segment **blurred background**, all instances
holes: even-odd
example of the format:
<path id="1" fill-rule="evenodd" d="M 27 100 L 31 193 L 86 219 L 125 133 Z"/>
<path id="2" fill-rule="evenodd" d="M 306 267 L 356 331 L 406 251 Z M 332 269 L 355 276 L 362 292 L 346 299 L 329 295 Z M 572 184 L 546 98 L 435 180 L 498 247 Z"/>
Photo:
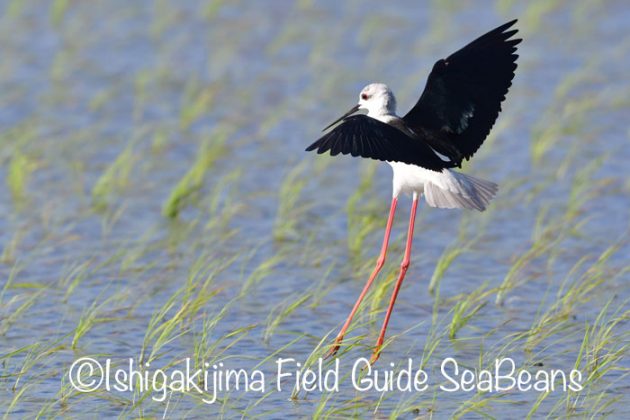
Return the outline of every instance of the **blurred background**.
<path id="1" fill-rule="evenodd" d="M 334 417 L 356 416 L 459 417 L 540 415 L 616 415 L 628 404 L 629 280 L 630 150 L 628 146 L 630 10 L 624 1 L 580 0 L 440 2 L 288 1 L 13 1 L 0 1 L 0 405 L 6 416 L 80 416 L 85 412 L 138 417 L 221 414 L 230 417 L 287 415 Z M 390 167 L 381 163 L 306 154 L 303 149 L 320 135 L 320 130 L 356 102 L 360 89 L 369 82 L 386 82 L 396 94 L 401 115 L 415 103 L 433 64 L 488 30 L 518 17 L 520 65 L 496 126 L 465 172 L 500 183 L 500 193 L 486 213 L 419 208 L 412 264 L 391 321 L 380 364 L 400 366 L 409 357 L 437 378 L 442 358 L 452 356 L 469 368 L 488 368 L 497 357 L 513 357 L 519 368 L 580 369 L 585 377 L 583 393 L 443 393 L 435 385 L 424 394 L 358 393 L 346 377 L 338 394 L 230 393 L 210 407 L 195 395 L 172 394 L 168 405 L 152 401 L 149 393 L 78 393 L 68 384 L 67 370 L 81 356 L 109 357 L 123 364 L 128 357 L 162 367 L 175 366 L 184 358 L 274 372 L 276 357 L 292 357 L 307 364 L 322 354 L 348 313 L 377 257 L 390 199 Z M 402 200 L 386 267 L 356 320 L 341 353 L 343 367 L 372 352 L 403 250 L 408 201 Z"/>

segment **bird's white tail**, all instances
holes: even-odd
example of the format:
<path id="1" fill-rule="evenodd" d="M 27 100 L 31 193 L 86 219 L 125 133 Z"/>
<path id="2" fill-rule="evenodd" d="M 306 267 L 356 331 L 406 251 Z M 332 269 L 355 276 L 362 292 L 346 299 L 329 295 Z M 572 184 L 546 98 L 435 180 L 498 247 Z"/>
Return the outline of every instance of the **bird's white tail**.
<path id="1" fill-rule="evenodd" d="M 475 209 L 480 211 L 484 211 L 492 198 L 494 197 L 498 189 L 498 185 L 492 182 L 473 177 L 465 174 L 445 169 L 434 181 L 426 182 L 424 186 L 424 193 L 426 202 L 432 207 L 445 208 L 460 208 Z"/>

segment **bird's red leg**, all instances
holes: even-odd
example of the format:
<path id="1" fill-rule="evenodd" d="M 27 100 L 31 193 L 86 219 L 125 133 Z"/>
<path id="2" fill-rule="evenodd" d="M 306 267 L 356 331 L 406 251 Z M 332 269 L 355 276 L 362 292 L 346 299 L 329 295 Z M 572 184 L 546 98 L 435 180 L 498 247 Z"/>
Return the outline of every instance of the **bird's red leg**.
<path id="1" fill-rule="evenodd" d="M 399 276 L 396 283 L 385 317 L 370 363 L 373 363 L 377 361 L 380 355 L 381 347 L 383 343 L 386 330 L 396 299 L 410 263 L 410 259 L 414 228 L 415 219 L 418 202 L 418 198 L 414 195 L 409 224 L 407 241 L 403 260 L 401 264 Z"/>
<path id="2" fill-rule="evenodd" d="M 384 237 L 380 254 L 377 260 L 376 265 L 363 289 L 346 321 L 335 340 L 333 345 L 326 355 L 326 357 L 334 356 L 337 352 L 348 328 L 352 320 L 367 292 L 376 277 L 383 266 L 386 258 L 387 249 L 393 222 L 397 205 L 397 199 L 395 196 L 392 200 Z"/>

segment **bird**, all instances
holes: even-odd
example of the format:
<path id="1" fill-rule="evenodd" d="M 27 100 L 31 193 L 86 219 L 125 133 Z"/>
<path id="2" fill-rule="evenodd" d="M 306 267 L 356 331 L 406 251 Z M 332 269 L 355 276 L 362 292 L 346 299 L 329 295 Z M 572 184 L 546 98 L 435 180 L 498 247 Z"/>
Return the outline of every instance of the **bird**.
<path id="1" fill-rule="evenodd" d="M 513 37 L 519 30 L 513 28 L 518 19 L 514 19 L 482 35 L 447 57 L 435 62 L 418 101 L 407 114 L 400 118 L 396 113 L 396 99 L 389 87 L 382 83 L 370 83 L 361 90 L 357 104 L 323 130 L 325 134 L 305 149 L 322 154 L 329 151 L 332 156 L 342 154 L 388 162 L 393 171 L 392 198 L 380 253 L 375 266 L 355 304 L 326 356 L 331 357 L 338 352 L 348 328 L 361 303 L 385 262 L 390 235 L 400 194 L 410 195 L 412 199 L 405 250 L 397 279 L 370 362 L 375 363 L 380 355 L 386 331 L 395 302 L 410 264 L 415 220 L 419 198 L 423 196 L 428 206 L 440 208 L 460 208 L 484 211 L 497 192 L 498 184 L 465 174 L 453 168 L 461 168 L 462 162 L 471 158 L 483 143 L 498 117 L 517 68 L 517 46 L 523 39 Z M 356 114 L 361 110 L 366 110 L 368 114 Z"/>

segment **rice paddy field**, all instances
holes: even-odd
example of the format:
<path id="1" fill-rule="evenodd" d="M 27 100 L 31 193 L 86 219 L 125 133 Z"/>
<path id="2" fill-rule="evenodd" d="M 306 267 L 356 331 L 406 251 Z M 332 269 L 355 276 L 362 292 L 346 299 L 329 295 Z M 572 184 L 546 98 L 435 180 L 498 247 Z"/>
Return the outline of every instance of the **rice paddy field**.
<path id="1" fill-rule="evenodd" d="M 204 417 L 428 418 L 625 417 L 630 403 L 630 288 L 630 156 L 628 118 L 630 114 L 630 9 L 624 1 L 583 0 L 382 2 L 294 1 L 12 1 L 0 1 L 0 413 L 6 418 L 61 417 L 185 418 Z M 409 199 L 400 201 L 387 263 L 356 317 L 336 360 L 320 360 L 345 319 L 376 261 L 389 206 L 392 169 L 380 162 L 306 154 L 304 148 L 319 137 L 322 128 L 354 104 L 362 86 L 375 80 L 387 83 L 397 95 L 400 114 L 413 106 L 433 64 L 484 32 L 519 17 L 519 68 L 496 126 L 465 172 L 500 183 L 499 194 L 485 213 L 430 208 L 421 201 L 411 266 L 396 305 L 381 358 L 371 371 L 360 367 L 374 345 L 393 287 L 404 246 Z M 329 373 L 335 389 L 295 387 L 297 370 L 306 368 Z M 426 389 L 405 389 L 399 378 L 408 370 L 425 372 Z M 532 376 L 529 389 L 520 389 L 504 378 L 496 389 L 496 373 L 509 376 L 511 365 L 515 376 Z M 223 386 L 218 373 L 241 369 L 240 388 Z M 204 371 L 182 383 L 176 373 L 187 369 Z M 390 390 L 384 374 L 394 375 Z"/>

